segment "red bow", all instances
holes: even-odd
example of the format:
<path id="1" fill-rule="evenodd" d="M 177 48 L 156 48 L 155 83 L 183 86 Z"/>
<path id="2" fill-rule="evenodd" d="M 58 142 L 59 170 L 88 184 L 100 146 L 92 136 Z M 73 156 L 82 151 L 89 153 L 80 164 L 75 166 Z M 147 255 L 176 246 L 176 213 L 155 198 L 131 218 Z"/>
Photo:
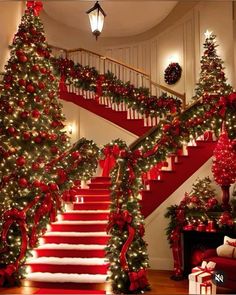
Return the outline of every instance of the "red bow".
<path id="1" fill-rule="evenodd" d="M 41 1 L 27 1 L 27 6 L 28 12 L 30 9 L 34 9 L 33 10 L 35 16 L 39 16 L 39 14 L 43 7 L 43 5 Z"/>
<path id="2" fill-rule="evenodd" d="M 2 228 L 2 234 L 1 232 L 3 247 L 0 251 L 1 252 L 6 252 L 8 249 L 7 238 L 8 232 L 13 223 L 17 223 L 21 232 L 21 244 L 20 253 L 16 261 L 17 265 L 25 255 L 27 248 L 28 241 L 27 232 L 26 215 L 24 211 L 14 208 L 13 209 L 6 211 L 3 216 L 4 222 Z"/>
<path id="3" fill-rule="evenodd" d="M 14 285 L 15 281 L 15 279 L 13 277 L 14 272 L 18 269 L 17 268 L 14 264 L 8 264 L 6 268 L 2 269 L 0 269 L 0 286 L 2 286 L 6 284 L 9 284 L 10 286 Z"/>
<path id="4" fill-rule="evenodd" d="M 129 272 L 130 285 L 129 289 L 130 291 L 134 291 L 146 288 L 149 284 L 147 278 L 146 270 L 145 269 L 141 269 L 137 272 Z"/>

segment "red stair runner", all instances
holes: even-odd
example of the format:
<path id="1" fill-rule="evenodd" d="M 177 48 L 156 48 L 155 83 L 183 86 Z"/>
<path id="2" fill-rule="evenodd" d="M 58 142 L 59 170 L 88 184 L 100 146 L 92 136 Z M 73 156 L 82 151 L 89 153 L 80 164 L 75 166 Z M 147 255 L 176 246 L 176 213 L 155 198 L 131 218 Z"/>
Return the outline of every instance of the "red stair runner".
<path id="1" fill-rule="evenodd" d="M 172 161 L 172 167 L 171 171 L 161 171 L 161 175 L 160 180 L 149 180 L 150 189 L 142 191 L 142 196 L 141 207 L 143 215 L 146 217 L 150 214 L 164 201 L 179 187 L 198 169 L 213 155 L 213 151 L 215 147 L 216 143 L 213 141 L 197 141 L 197 146 L 187 146 L 188 155 L 182 155 L 177 157 L 177 161 Z"/>
<path id="2" fill-rule="evenodd" d="M 109 189 L 110 183 L 109 178 L 98 177 L 91 180 L 90 188 L 86 189 L 77 188 L 78 196 L 83 196 L 83 203 L 78 203 L 76 197 L 71 210 L 58 215 L 58 220 L 50 225 L 48 230 L 40 240 L 40 245 L 34 250 L 35 258 L 31 259 L 27 261 L 27 285 L 29 285 L 41 288 L 36 294 L 44 294 L 45 290 L 49 290 L 48 294 L 55 294 L 54 291 L 59 294 L 63 294 L 65 290 L 77 289 L 79 294 L 83 294 L 81 290 L 104 290 L 107 275 L 108 263 L 105 258 L 105 247 L 109 238 L 106 233 L 107 222 L 110 202 L 109 197 Z M 105 294 L 100 291 L 93 294 Z"/>
<path id="3" fill-rule="evenodd" d="M 150 128 L 151 127 L 146 127 L 145 128 L 143 119 L 127 119 L 127 111 L 115 111 L 108 107 L 104 105 L 99 104 L 96 100 L 90 99 L 85 99 L 82 95 L 78 95 L 74 93 L 70 93 L 65 91 L 60 91 L 60 98 L 63 100 L 69 101 L 103 118 L 108 120 L 121 127 L 127 130 L 136 135 L 140 136 L 146 133 Z"/>

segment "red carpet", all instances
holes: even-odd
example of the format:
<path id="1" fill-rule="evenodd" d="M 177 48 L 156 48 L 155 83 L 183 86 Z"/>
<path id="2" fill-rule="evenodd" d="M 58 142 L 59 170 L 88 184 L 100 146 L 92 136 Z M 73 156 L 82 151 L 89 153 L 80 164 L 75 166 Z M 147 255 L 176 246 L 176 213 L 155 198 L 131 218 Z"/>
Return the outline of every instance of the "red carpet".
<path id="1" fill-rule="evenodd" d="M 34 294 L 66 294 L 105 294 L 105 291 L 93 290 L 78 290 L 62 289 L 58 289 L 42 288 L 35 292 Z"/>

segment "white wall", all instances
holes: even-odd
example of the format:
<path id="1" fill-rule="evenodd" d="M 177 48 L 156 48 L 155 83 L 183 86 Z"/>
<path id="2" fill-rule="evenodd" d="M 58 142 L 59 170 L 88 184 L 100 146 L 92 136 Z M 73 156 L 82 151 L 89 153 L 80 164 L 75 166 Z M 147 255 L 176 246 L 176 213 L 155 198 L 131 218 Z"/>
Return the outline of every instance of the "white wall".
<path id="1" fill-rule="evenodd" d="M 150 262 L 150 267 L 153 269 L 169 270 L 173 270 L 173 262 L 172 253 L 168 243 L 167 238 L 165 231 L 168 225 L 169 219 L 163 217 L 166 212 L 166 208 L 170 206 L 175 204 L 179 204 L 183 198 L 185 192 L 190 192 L 193 184 L 198 177 L 203 178 L 209 175 L 212 181 L 213 177 L 211 170 L 212 164 L 212 159 L 210 159 L 201 167 L 187 180 L 166 200 L 150 215 L 146 218 L 145 223 L 145 230 L 146 228 L 145 239 L 148 244 L 148 251 Z M 221 197 L 220 187 L 213 181 L 213 186 L 216 190 L 216 195 Z M 157 237 L 159 238 L 152 238 Z"/>
<path id="2" fill-rule="evenodd" d="M 80 127 L 79 125 L 80 131 L 80 137 L 85 137 L 85 138 L 94 140 L 99 146 L 101 146 L 108 143 L 112 140 L 119 138 L 125 141 L 128 145 L 132 143 L 137 137 L 131 133 L 130 133 L 114 124 L 81 108 L 80 109 Z"/>
<path id="3" fill-rule="evenodd" d="M 21 18 L 22 14 L 23 4 L 21 1 L 1 1 L 0 4 L 0 10 L 1 14 L 0 21 L 0 41 L 1 39 L 0 46 L 0 71 L 4 71 L 4 66 L 7 62 L 9 58 L 9 54 L 10 52 L 8 48 L 8 46 L 12 44 L 13 39 L 14 35 L 17 31 L 18 26 L 20 23 Z"/>
<path id="4" fill-rule="evenodd" d="M 135 44 L 132 39 L 124 44 L 114 45 L 114 39 L 111 46 L 106 41 L 105 54 L 112 57 L 117 58 L 122 61 L 150 73 L 153 81 L 169 87 L 180 93 L 186 93 L 189 102 L 194 93 L 195 83 L 197 82 L 200 71 L 200 60 L 203 49 L 204 33 L 207 29 L 213 31 L 217 36 L 217 42 L 220 46 L 217 48 L 217 52 L 225 63 L 226 70 L 225 71 L 230 83 L 234 84 L 234 49 L 233 34 L 232 5 L 231 1 L 202 1 L 173 23 L 164 28 L 161 32 L 157 29 L 156 36 L 144 41 L 137 42 L 137 37 Z M 164 83 L 164 70 L 171 61 L 178 61 L 182 67 L 183 71 L 181 80 L 171 87 Z"/>

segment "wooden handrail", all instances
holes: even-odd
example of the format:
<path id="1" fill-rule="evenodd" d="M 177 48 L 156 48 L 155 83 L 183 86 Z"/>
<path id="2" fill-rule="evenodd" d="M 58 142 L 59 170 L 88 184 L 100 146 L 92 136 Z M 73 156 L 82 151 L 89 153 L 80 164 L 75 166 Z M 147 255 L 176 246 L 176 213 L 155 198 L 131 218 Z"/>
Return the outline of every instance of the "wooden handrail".
<path id="1" fill-rule="evenodd" d="M 94 52 L 93 51 L 82 48 L 69 49 L 69 50 L 61 48 L 62 47 L 51 46 L 50 44 L 50 47 L 60 50 L 67 52 L 65 53 L 67 54 L 79 51 L 82 52 L 84 52 L 95 55 L 96 56 L 103 60 L 106 60 L 115 63 L 128 69 L 134 71 L 138 73 L 136 74 L 140 74 L 144 76 L 148 79 L 150 80 L 150 85 L 156 86 L 157 87 L 175 96 L 180 98 L 183 102 L 183 106 L 185 109 L 186 101 L 186 95 L 185 93 L 183 94 L 177 92 L 167 87 L 152 81 L 150 75 L 143 71 L 134 67 L 128 65 L 115 59 L 108 57 L 102 55 Z"/>
<path id="2" fill-rule="evenodd" d="M 153 127 L 144 134 L 141 136 L 136 140 L 132 143 L 130 144 L 129 148 L 132 150 L 134 150 L 140 143 L 141 142 L 146 138 L 150 136 L 155 132 L 158 127 L 158 125 Z M 200 102 L 201 102 L 202 98 L 200 98 L 198 99 L 191 104 L 186 107 L 181 113 L 182 114 L 184 113 Z M 174 118 L 178 116 L 179 116 L 179 115 L 172 117 Z"/>
<path id="3" fill-rule="evenodd" d="M 74 49 L 68 50 L 68 53 L 75 52 L 79 51 L 84 52 L 95 55 L 104 60 L 107 60 L 115 63 L 122 66 L 126 67 L 128 69 L 132 70 L 149 78 L 150 78 L 150 75 L 143 71 L 134 67 L 132 67 L 124 63 L 112 58 L 108 57 L 102 55 L 86 49 L 80 48 L 76 48 L 78 49 Z"/>
<path id="4" fill-rule="evenodd" d="M 186 100 L 186 95 L 185 93 L 181 94 L 167 87 L 162 85 L 155 82 L 152 82 L 151 80 L 151 85 L 152 85 L 156 86 L 165 91 L 173 95 L 179 97 L 184 103 Z"/>

